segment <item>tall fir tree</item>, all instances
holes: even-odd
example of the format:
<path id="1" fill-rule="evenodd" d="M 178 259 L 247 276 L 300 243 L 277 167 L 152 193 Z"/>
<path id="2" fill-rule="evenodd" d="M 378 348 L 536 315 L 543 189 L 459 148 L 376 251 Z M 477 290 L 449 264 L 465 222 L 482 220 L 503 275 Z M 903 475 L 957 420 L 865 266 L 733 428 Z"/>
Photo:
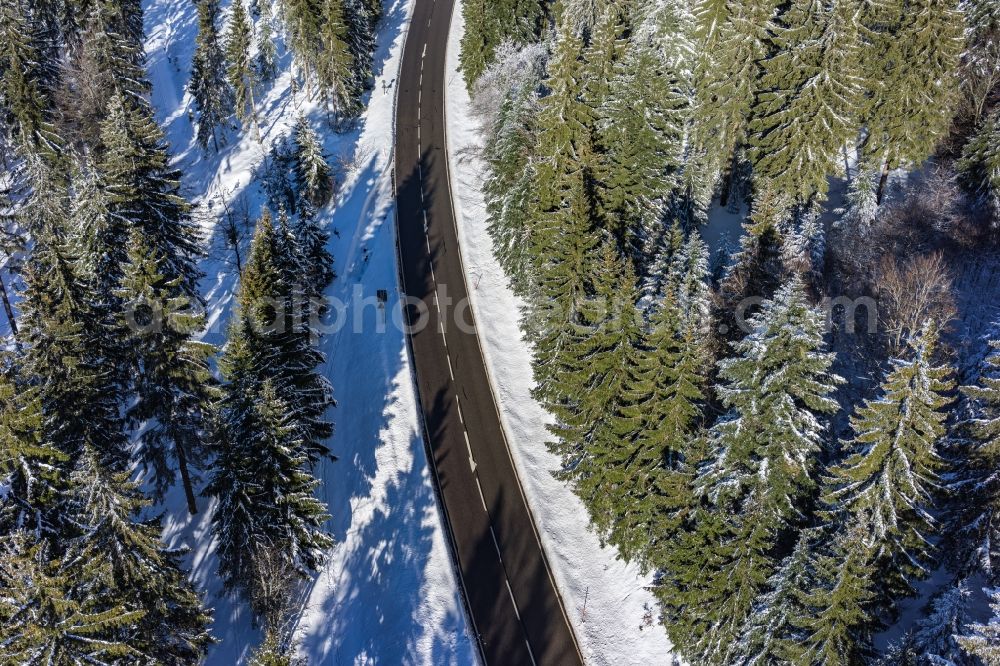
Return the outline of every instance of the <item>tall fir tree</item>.
<path id="1" fill-rule="evenodd" d="M 124 100 L 131 112 L 136 107 L 148 107 L 148 97 L 151 87 L 145 69 L 145 60 L 142 7 L 137 0 L 98 0 L 87 5 L 82 34 L 82 42 L 75 64 L 79 84 L 76 90 L 78 96 L 72 112 L 76 115 L 78 138 L 94 146 L 101 146 L 103 120 L 110 114 L 109 100 L 118 97 Z"/>
<path id="2" fill-rule="evenodd" d="M 591 519 L 599 535 L 605 537 L 628 505 L 629 480 L 633 473 L 639 477 L 652 464 L 658 463 L 658 451 L 641 451 L 635 441 L 639 423 L 635 410 L 629 408 L 627 389 L 638 369 L 642 332 L 641 316 L 637 308 L 638 297 L 637 280 L 629 262 L 621 258 L 614 243 L 605 241 L 595 279 L 596 292 L 583 309 L 582 322 L 571 345 L 562 348 L 553 362 L 558 365 L 556 386 L 551 394 L 559 397 L 544 403 L 557 420 L 550 430 L 557 438 L 551 446 L 563 459 L 563 469 L 560 476 L 573 481 L 576 490 L 590 511 Z"/>
<path id="3" fill-rule="evenodd" d="M 142 612 L 111 603 L 105 594 L 98 594 L 84 588 L 84 594 L 80 594 L 80 581 L 92 580 L 98 563 L 75 557 L 61 559 L 50 554 L 44 544 L 25 531 L 15 531 L 0 538 L 0 583 L 4 590 L 0 605 L 0 657 L 5 663 L 34 664 L 116 663 L 139 662 L 149 658 L 139 648 L 120 638 L 122 631 L 134 627 L 142 618 Z"/>
<path id="4" fill-rule="evenodd" d="M 714 535 L 700 589 L 694 592 L 692 620 L 706 623 L 687 640 L 695 656 L 711 663 L 728 663 L 755 600 L 767 589 L 768 581 L 777 569 L 780 545 L 802 527 L 817 486 L 817 466 L 825 429 L 821 418 L 837 409 L 831 393 L 843 380 L 829 371 L 835 356 L 823 350 L 823 314 L 807 302 L 802 282 L 793 278 L 749 320 L 751 330 L 746 338 L 733 344 L 734 355 L 720 362 L 719 373 L 725 384 L 716 389 L 724 405 L 731 411 L 712 428 L 713 452 L 698 481 L 711 503 L 710 513 L 698 527 Z"/>
<path id="5" fill-rule="evenodd" d="M 983 115 L 988 109 L 988 102 L 1000 80 L 1000 7 L 990 0 L 963 0 L 960 5 L 965 16 L 966 28 L 966 47 L 962 60 L 962 87 L 971 107 L 973 124 L 983 121 Z"/>
<path id="6" fill-rule="evenodd" d="M 198 513 L 190 465 L 204 462 L 213 382 L 209 361 L 215 350 L 212 345 L 191 339 L 205 326 L 204 316 L 194 310 L 188 296 L 178 289 L 180 277 L 169 280 L 164 275 L 162 253 L 152 248 L 137 229 L 129 237 L 128 262 L 122 284 L 122 294 L 126 302 L 124 310 L 125 328 L 131 332 L 131 341 L 145 351 L 141 356 L 133 384 L 138 399 L 127 410 L 128 421 L 134 426 L 145 426 L 138 438 L 143 464 L 150 470 L 156 495 L 160 498 L 175 481 L 173 462 L 177 465 L 190 514 Z"/>
<path id="7" fill-rule="evenodd" d="M 245 125 L 249 122 L 253 125 L 256 137 L 260 142 L 260 133 L 257 117 L 255 97 L 256 74 L 250 52 L 253 36 L 253 27 L 242 0 L 235 0 L 232 6 L 224 48 L 225 59 L 228 64 L 226 74 L 233 91 L 236 117 Z"/>
<path id="8" fill-rule="evenodd" d="M 475 0 L 463 4 L 462 10 L 466 28 L 461 41 L 460 66 L 467 85 L 471 90 L 474 83 L 492 63 L 498 46 L 506 42 L 522 45 L 537 41 L 541 36 L 545 23 L 548 0 Z"/>
<path id="9" fill-rule="evenodd" d="M 1000 108 L 991 114 L 963 148 L 962 157 L 957 164 L 961 180 L 966 187 L 994 216 L 994 225 L 1000 218 Z"/>
<path id="10" fill-rule="evenodd" d="M 47 527 L 35 533 L 45 541 L 40 551 L 55 568 L 49 569 L 64 607 L 22 617 L 37 628 L 28 638 L 32 646 L 51 655 L 86 654 L 97 646 L 64 632 L 76 616 L 94 615 L 94 627 L 81 633 L 121 651 L 118 656 L 174 662 L 202 659 L 209 620 L 175 559 L 159 541 L 157 524 L 141 522 L 137 516 L 147 503 L 128 478 L 128 441 L 122 416 L 124 393 L 101 338 L 109 333 L 105 312 L 93 304 L 100 301 L 72 255 L 63 228 L 70 208 L 69 194 L 54 181 L 41 181 L 23 213 L 34 232 L 35 242 L 24 274 L 25 288 L 22 297 L 22 319 L 27 327 L 21 369 L 25 382 L 39 389 L 30 395 L 40 410 L 37 436 L 60 454 L 61 489 L 48 512 Z M 119 557 L 129 561 L 130 573 L 118 567 Z"/>
<path id="11" fill-rule="evenodd" d="M 294 235 L 301 255 L 303 266 L 303 274 L 306 284 L 307 295 L 311 298 L 317 299 L 321 298 L 326 287 L 330 285 L 336 276 L 334 265 L 334 258 L 328 249 L 329 235 L 320 225 L 316 214 L 309 206 L 305 206 L 300 212 L 294 228 Z"/>
<path id="12" fill-rule="evenodd" d="M 4 45 L 0 55 L 0 104 L 4 122 L 22 145 L 50 155 L 57 151 L 61 142 L 55 135 L 50 119 L 50 101 L 46 83 L 52 84 L 52 75 L 45 70 L 43 57 L 39 52 L 39 42 L 44 43 L 44 36 L 28 19 L 29 13 L 27 3 L 12 1 L 0 6 L 0 42 Z"/>
<path id="13" fill-rule="evenodd" d="M 321 55 L 320 38 L 323 15 L 323 0 L 283 0 L 281 4 L 284 21 L 288 34 L 288 44 L 294 55 L 295 62 L 307 84 L 311 84 L 316 77 Z"/>
<path id="14" fill-rule="evenodd" d="M 691 18 L 679 3 L 665 3 L 654 13 L 644 19 L 628 43 L 625 53 L 612 64 L 606 97 L 597 108 L 597 133 L 598 159 L 595 169 L 598 214 L 605 218 L 604 226 L 611 229 L 625 248 L 648 261 L 664 231 L 664 219 L 671 194 L 679 185 L 691 91 L 688 72 L 693 60 L 690 41 Z"/>
<path id="15" fill-rule="evenodd" d="M 321 528 L 328 517 L 325 508 L 313 495 L 318 482 L 308 471 L 308 457 L 296 427 L 291 423 L 290 406 L 280 398 L 272 380 L 263 373 L 256 358 L 259 342 L 246 315 L 240 315 L 232 325 L 221 363 L 225 382 L 222 387 L 216 445 L 218 454 L 206 492 L 217 499 L 219 506 L 213 516 L 213 530 L 219 542 L 220 573 L 229 589 L 240 591 L 258 616 L 270 612 L 261 602 L 261 583 L 277 572 L 266 570 L 269 563 L 276 562 L 305 576 L 319 567 L 332 540 Z"/>
<path id="16" fill-rule="evenodd" d="M 988 666 L 993 666 L 1000 662 L 1000 589 L 989 589 L 987 593 L 990 601 L 991 615 L 990 620 L 985 623 L 978 623 L 967 626 L 961 635 L 957 637 L 958 642 L 966 652 Z"/>
<path id="17" fill-rule="evenodd" d="M 698 302 L 704 295 L 705 264 L 696 257 L 699 247 L 693 237 L 690 243 L 694 258 L 691 262 L 681 256 L 671 267 L 671 276 L 652 308 L 635 365 L 631 370 L 622 400 L 622 422 L 634 430 L 633 439 L 624 440 L 623 455 L 631 456 L 631 462 L 623 467 L 622 499 L 617 501 L 617 514 L 608 539 L 625 557 L 646 567 L 657 561 L 656 551 L 669 548 L 678 531 L 683 528 L 696 502 L 693 482 L 704 453 L 699 431 L 704 419 L 703 409 L 708 399 L 708 377 L 705 369 L 711 360 L 706 332 L 707 304 Z"/>
<path id="18" fill-rule="evenodd" d="M 197 4 L 198 14 L 198 31 L 192 63 L 189 88 L 194 99 L 198 119 L 197 138 L 203 148 L 208 146 L 210 140 L 217 152 L 219 148 L 219 131 L 226 128 L 227 122 L 234 112 L 234 96 L 233 89 L 227 77 L 228 64 L 222 48 L 218 27 L 220 9 L 218 0 L 199 0 Z"/>
<path id="19" fill-rule="evenodd" d="M 848 666 L 869 661 L 874 655 L 870 639 L 879 627 L 876 552 L 876 547 L 862 525 L 840 523 L 833 525 L 842 531 L 816 547 L 812 558 L 814 562 L 813 589 L 805 598 L 805 609 L 796 623 L 806 634 L 804 663 L 828 664 L 832 666 Z"/>
<path id="20" fill-rule="evenodd" d="M 772 186 L 800 204 L 807 204 L 826 194 L 828 177 L 836 170 L 842 148 L 857 137 L 859 113 L 863 88 L 856 72 L 859 49 L 859 31 L 853 0 L 796 0 L 778 17 L 773 52 L 762 64 L 763 72 L 750 126 L 755 176 L 767 179 Z"/>
<path id="21" fill-rule="evenodd" d="M 748 122 L 755 98 L 761 65 L 770 50 L 769 42 L 779 1 L 775 0 L 759 0 L 739 1 L 701 0 L 695 9 L 702 41 L 695 82 L 697 94 L 693 115 L 693 143 L 697 158 L 705 163 L 699 170 L 700 174 L 712 183 L 723 173 L 723 204 L 728 197 L 739 149 L 746 140 Z"/>
<path id="22" fill-rule="evenodd" d="M 961 449 L 957 472 L 949 488 L 952 495 L 958 499 L 955 515 L 956 528 L 950 536 L 952 557 L 961 572 L 968 575 L 980 572 L 989 580 L 995 580 L 1000 574 L 1000 556 L 995 545 L 1000 537 L 1000 480 L 996 471 L 1000 462 L 1000 341 L 991 342 L 992 353 L 984 360 L 978 383 L 961 389 L 972 402 L 975 416 L 964 424 L 970 445 Z M 977 497 L 976 502 L 961 502 L 963 497 Z"/>
<path id="23" fill-rule="evenodd" d="M 317 68 L 319 88 L 329 110 L 342 115 L 353 115 L 358 111 L 360 91 L 356 86 L 354 55 L 351 48 L 347 15 L 344 0 L 325 0 L 323 10 L 325 19 L 320 27 L 319 37 L 322 49 L 321 56 Z"/>
<path id="24" fill-rule="evenodd" d="M 293 138 L 294 144 L 294 173 L 299 196 L 315 208 L 321 208 L 329 202 L 333 194 L 333 180 L 330 167 L 323 153 L 323 148 L 316 132 L 312 128 L 304 115 L 300 115 L 296 122 Z"/>
<path id="25" fill-rule="evenodd" d="M 975 611 L 967 581 L 961 580 L 945 589 L 932 599 L 929 611 L 915 626 L 909 640 L 913 650 L 929 663 L 954 664 L 962 664 L 967 658 L 958 640 L 966 631 L 968 626 L 974 622 L 973 615 Z"/>
<path id="26" fill-rule="evenodd" d="M 533 262 L 528 242 L 530 228 L 527 203 L 534 184 L 534 173 L 530 163 L 536 143 L 536 117 L 539 109 L 538 94 L 544 67 L 538 60 L 530 60 L 517 69 L 502 70 L 509 87 L 500 103 L 492 130 L 487 136 L 484 148 L 484 157 L 489 167 L 489 176 L 482 187 L 489 215 L 489 230 L 495 256 L 505 272 L 513 289 L 520 294 L 524 294 Z"/>
<path id="27" fill-rule="evenodd" d="M 891 605 L 896 598 L 912 594 L 912 582 L 925 576 L 933 560 L 932 539 L 938 524 L 932 515 L 944 462 L 937 450 L 945 433 L 946 406 L 952 401 L 948 396 L 953 387 L 949 367 L 933 365 L 938 336 L 931 325 L 927 325 L 912 341 L 909 357 L 895 361 L 882 386 L 880 397 L 866 402 L 851 421 L 855 436 L 850 445 L 851 454 L 831 470 L 833 487 L 826 492 L 824 500 L 831 513 L 846 524 L 860 526 L 873 543 L 882 605 Z"/>
<path id="28" fill-rule="evenodd" d="M 141 613 L 132 627 L 122 627 L 121 638 L 160 663 L 194 663 L 204 658 L 206 647 L 213 642 L 208 630 L 212 618 L 202 607 L 200 599 L 179 564 L 183 549 L 169 549 L 158 539 L 162 529 L 159 519 L 143 520 L 138 517 L 151 505 L 125 471 L 116 471 L 103 464 L 98 453 L 88 446 L 78 459 L 70 477 L 71 487 L 66 508 L 80 533 L 70 540 L 66 558 L 95 563 L 96 567 L 83 587 L 90 594 L 105 595 L 121 607 L 134 609 Z"/>
<path id="29" fill-rule="evenodd" d="M 732 662 L 752 666 L 779 663 L 808 663 L 802 657 L 802 647 L 808 634 L 801 625 L 806 598 L 812 589 L 814 574 L 813 556 L 819 537 L 815 528 L 804 530 L 800 535 L 793 550 L 783 561 L 768 583 L 769 590 L 755 601 L 749 618 L 740 635 Z"/>
<path id="30" fill-rule="evenodd" d="M 334 403 L 329 382 L 315 371 L 325 358 L 313 345 L 316 334 L 312 329 L 305 310 L 306 285 L 302 283 L 302 259 L 285 217 L 276 229 L 269 214 L 265 213 L 258 222 L 248 259 L 242 277 L 239 301 L 243 314 L 254 328 L 256 349 L 254 357 L 259 371 L 274 379 L 274 387 L 291 412 L 290 417 L 298 438 L 311 464 L 331 454 L 324 442 L 332 435 L 333 427 L 324 414 Z"/>
<path id="31" fill-rule="evenodd" d="M 937 144 L 947 133 L 953 115 L 958 87 L 957 70 L 963 47 L 963 21 L 955 0 L 917 0 L 913 2 L 898 0 L 882 0 L 869 4 L 861 19 L 866 22 L 861 58 L 864 68 L 862 72 L 870 98 L 864 114 L 866 137 L 863 145 L 865 155 L 881 164 L 882 170 L 877 199 L 882 201 L 889 172 L 893 169 L 918 165 L 931 155 Z"/>
<path id="32" fill-rule="evenodd" d="M 259 81 L 264 84 L 270 83 L 276 78 L 278 71 L 278 53 L 273 22 L 269 12 L 261 18 L 257 35 L 257 49 L 254 58 L 254 71 Z"/>
<path id="33" fill-rule="evenodd" d="M 199 233 L 190 216 L 190 206 L 180 194 L 180 173 L 170 165 L 168 148 L 149 108 L 132 106 L 121 96 L 113 94 L 108 104 L 108 114 L 102 125 L 101 132 L 106 148 L 95 166 L 108 199 L 108 210 L 116 225 L 109 237 L 115 240 L 103 249 L 116 253 L 115 276 L 120 283 L 122 271 L 127 262 L 127 245 L 131 229 L 139 228 L 147 244 L 162 254 L 162 272 L 167 281 L 177 281 L 175 289 L 193 302 L 199 300 L 198 281 L 202 275 L 196 264 L 201 254 Z"/>
<path id="34" fill-rule="evenodd" d="M 578 325 L 583 301 L 589 294 L 593 257 L 600 241 L 594 221 L 591 195 L 593 154 L 592 137 L 592 114 L 581 99 L 583 91 L 580 68 L 582 41 L 565 27 L 558 38 L 545 85 L 551 92 L 540 101 L 536 152 L 531 165 L 533 185 L 527 199 L 527 227 L 523 236 L 532 260 L 530 284 L 527 288 L 529 305 L 523 325 L 535 345 L 535 369 L 538 397 L 548 400 L 555 377 L 553 360 Z"/>
<path id="35" fill-rule="evenodd" d="M 20 528 L 32 533 L 38 538 L 55 528 L 52 519 L 65 484 L 65 476 L 61 466 L 70 458 L 46 440 L 42 429 L 43 417 L 39 387 L 28 384 L 17 375 L 18 357 L 13 355 L 2 358 L 3 367 L 0 376 L 0 475 L 6 480 L 7 491 L 0 503 L 0 531 L 8 533 Z"/>

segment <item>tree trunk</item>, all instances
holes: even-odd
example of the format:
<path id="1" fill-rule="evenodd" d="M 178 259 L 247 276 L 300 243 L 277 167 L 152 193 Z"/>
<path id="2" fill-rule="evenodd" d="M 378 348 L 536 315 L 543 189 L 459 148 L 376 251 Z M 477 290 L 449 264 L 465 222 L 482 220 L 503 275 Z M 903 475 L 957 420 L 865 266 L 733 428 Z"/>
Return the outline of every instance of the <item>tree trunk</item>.
<path id="1" fill-rule="evenodd" d="M 877 204 L 881 205 L 883 201 L 886 186 L 889 175 L 889 168 L 888 161 L 884 161 L 883 164 L 877 192 Z"/>
<path id="2" fill-rule="evenodd" d="M 734 144 L 727 159 L 727 165 L 723 173 L 723 185 L 720 194 L 720 205 L 724 208 L 728 205 L 729 199 L 733 188 L 736 169 L 735 168 L 735 163 L 738 145 Z"/>
<path id="3" fill-rule="evenodd" d="M 255 132 L 255 137 L 258 144 L 262 144 L 262 139 L 259 125 L 254 92 L 252 84 L 248 84 L 248 89 L 250 100 L 252 120 Z"/>
<path id="4" fill-rule="evenodd" d="M 194 515 L 198 513 L 195 496 L 193 490 L 184 448 L 181 444 L 175 442 L 175 450 L 188 508 L 190 514 Z"/>
<path id="5" fill-rule="evenodd" d="M 18 335 L 18 329 L 6 287 L 1 276 L 0 278 L 0 297 L 2 297 L 3 306 L 10 325 L 11 331 L 14 338 L 16 339 Z"/>

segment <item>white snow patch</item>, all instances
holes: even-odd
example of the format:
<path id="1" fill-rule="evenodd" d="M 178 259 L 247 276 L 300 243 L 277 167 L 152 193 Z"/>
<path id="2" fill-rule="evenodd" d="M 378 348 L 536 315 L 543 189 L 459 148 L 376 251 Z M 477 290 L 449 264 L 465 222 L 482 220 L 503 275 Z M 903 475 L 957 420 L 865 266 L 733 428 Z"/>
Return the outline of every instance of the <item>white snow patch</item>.
<path id="1" fill-rule="evenodd" d="M 517 324 L 521 303 L 509 289 L 503 271 L 494 258 L 487 229 L 487 215 L 481 187 L 486 169 L 477 152 L 481 139 L 470 110 L 470 98 L 458 69 L 459 46 L 464 28 L 462 13 L 456 6 L 448 44 L 446 123 L 455 212 L 468 284 L 484 352 L 516 468 L 540 532 L 541 540 L 587 663 L 614 666 L 664 664 L 674 659 L 664 628 L 655 622 L 656 603 L 648 588 L 652 578 L 640 574 L 637 567 L 618 560 L 614 549 L 602 548 L 596 535 L 588 527 L 587 510 L 567 485 L 551 476 L 559 467 L 559 459 L 546 449 L 548 414 L 530 395 L 533 380 L 530 364 L 531 355 Z"/>
<path id="2" fill-rule="evenodd" d="M 467 626 L 429 472 L 403 333 L 390 322 L 399 302 L 391 180 L 395 89 L 383 93 L 383 83 L 396 82 L 413 0 L 387 0 L 375 55 L 375 86 L 367 98 L 367 110 L 355 127 L 339 135 L 327 127 L 323 110 L 292 89 L 289 55 L 281 57 L 278 80 L 259 92 L 258 108 L 264 148 L 254 140 L 253 131 L 229 132 L 229 142 L 217 155 L 203 153 L 194 140 L 192 99 L 186 90 L 196 31 L 195 3 L 185 0 L 145 0 L 148 66 L 157 118 L 163 126 L 183 176 L 183 193 L 197 206 L 195 214 L 209 241 L 211 251 L 202 264 L 209 325 L 203 339 L 221 344 L 237 284 L 236 270 L 216 228 L 225 211 L 243 207 L 255 218 L 266 198 L 251 171 L 263 162 L 267 146 L 288 133 L 301 110 L 322 133 L 328 157 L 352 156 L 357 168 L 343 177 L 335 203 L 320 212 L 330 231 L 337 278 L 326 293 L 347 305 L 346 326 L 323 336 L 321 346 L 328 359 L 322 370 L 331 381 L 339 404 L 331 413 L 337 429 L 329 445 L 340 460 L 321 464 L 316 473 L 323 482 L 319 492 L 332 514 L 327 527 L 337 541 L 323 570 L 302 591 L 302 606 L 295 619 L 295 637 L 308 664 L 475 664 L 478 657 Z M 199 497 L 199 515 L 188 516 L 180 488 L 174 488 L 162 503 L 164 538 L 168 544 L 192 549 L 186 560 L 195 582 L 215 611 L 213 633 L 220 641 L 209 653 L 208 664 L 241 664 L 260 638 L 243 605 L 222 593 L 211 534 L 212 503 Z M 380 288 L 390 293 L 387 311 L 379 309 L 375 296 Z"/>

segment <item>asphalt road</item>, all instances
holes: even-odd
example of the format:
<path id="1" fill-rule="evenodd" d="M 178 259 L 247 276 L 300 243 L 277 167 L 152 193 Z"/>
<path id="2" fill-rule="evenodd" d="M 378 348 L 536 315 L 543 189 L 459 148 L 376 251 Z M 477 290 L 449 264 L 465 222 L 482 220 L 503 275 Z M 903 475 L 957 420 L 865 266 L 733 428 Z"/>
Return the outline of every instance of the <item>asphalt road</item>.
<path id="1" fill-rule="evenodd" d="M 452 549 L 460 569 L 466 602 L 485 662 L 491 666 L 582 664 L 580 653 L 550 573 L 506 443 L 470 309 L 454 307 L 466 299 L 467 292 L 452 206 L 445 146 L 444 105 L 447 42 L 454 0 L 416 0 L 405 48 L 397 93 L 395 168 L 398 244 L 404 293 L 423 305 L 407 307 L 407 318 L 416 326 L 409 339 L 432 467 L 447 519 Z M 457 326 L 456 311 L 467 326 Z M 452 299 L 450 308 L 443 297 Z"/>

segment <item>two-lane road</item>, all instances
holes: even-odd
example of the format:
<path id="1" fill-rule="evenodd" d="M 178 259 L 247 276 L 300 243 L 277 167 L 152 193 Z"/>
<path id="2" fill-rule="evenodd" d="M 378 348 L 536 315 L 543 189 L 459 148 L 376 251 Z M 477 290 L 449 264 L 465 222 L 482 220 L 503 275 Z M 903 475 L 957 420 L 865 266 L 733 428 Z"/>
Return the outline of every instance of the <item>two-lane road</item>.
<path id="1" fill-rule="evenodd" d="M 488 666 L 537 666 L 582 664 L 581 656 L 551 575 L 509 453 L 476 333 L 468 327 L 456 327 L 455 311 L 443 298 L 447 294 L 453 304 L 469 302 L 452 207 L 445 143 L 444 110 L 446 51 L 454 0 L 415 0 L 397 91 L 395 167 L 398 242 L 403 288 L 408 297 L 420 299 L 426 308 L 425 325 L 408 336 L 432 466 L 448 524 L 452 549 L 460 570 L 466 603 L 483 656 Z M 471 323 L 469 308 L 456 310 Z M 410 308 L 407 315 L 416 320 L 415 308 Z"/>

